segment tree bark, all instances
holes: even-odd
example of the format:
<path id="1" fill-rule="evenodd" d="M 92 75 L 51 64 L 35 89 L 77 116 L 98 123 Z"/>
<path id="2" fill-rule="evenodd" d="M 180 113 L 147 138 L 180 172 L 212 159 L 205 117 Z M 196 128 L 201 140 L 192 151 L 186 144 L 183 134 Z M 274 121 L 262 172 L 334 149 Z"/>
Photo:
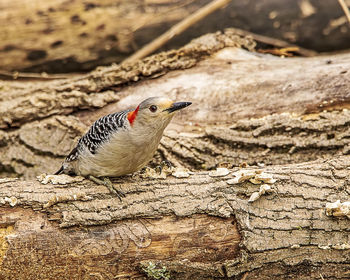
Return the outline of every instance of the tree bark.
<path id="1" fill-rule="evenodd" d="M 207 4 L 211 0 L 192 1 L 184 0 L 172 1 L 166 0 L 138 1 L 122 0 L 86 1 L 80 0 L 74 1 L 56 0 L 52 1 L 36 0 L 29 1 L 9 0 L 2 0 L 0 19 L 0 52 L 1 70 L 14 71 L 48 72 L 52 73 L 90 70 L 102 64 L 118 63 L 192 13 Z M 236 27 L 264 35 L 285 40 L 304 47 L 321 51 L 330 51 L 350 48 L 350 34 L 346 18 L 337 1 L 321 0 L 304 0 L 300 1 L 288 0 L 261 0 L 258 5 L 252 0 L 248 1 L 234 1 L 225 8 L 214 13 L 168 43 L 163 50 L 177 48 L 186 44 L 194 38 L 206 33 L 230 27 Z"/>
<path id="2" fill-rule="evenodd" d="M 243 162 L 253 165 L 258 163 L 269 164 L 281 164 L 307 161 L 349 153 L 349 90 L 350 75 L 349 71 L 350 58 L 348 54 L 310 58 L 295 58 L 287 59 L 255 54 L 231 47 L 243 46 L 249 49 L 254 45 L 252 41 L 234 35 L 228 31 L 224 34 L 215 34 L 204 36 L 181 49 L 156 55 L 134 64 L 101 68 L 87 75 L 61 81 L 36 82 L 1 82 L 0 113 L 0 152 L 1 172 L 4 176 L 33 178 L 43 172 L 50 173 L 55 171 L 74 144 L 74 140 L 81 135 L 90 124 L 100 116 L 136 105 L 146 97 L 163 94 L 178 100 L 190 100 L 194 103 L 176 118 L 165 134 L 157 156 L 158 162 L 165 158 L 178 165 L 197 170 L 213 168 L 221 162 L 228 162 L 237 167 Z"/>
<path id="3" fill-rule="evenodd" d="M 271 185 L 274 192 L 262 196 L 256 201 L 249 204 L 248 199 L 260 186 L 244 181 L 231 186 L 234 173 L 219 177 L 207 172 L 197 172 L 184 179 L 168 176 L 165 180 L 141 178 L 137 176 L 114 180 L 115 184 L 128 196 L 121 202 L 104 187 L 85 181 L 64 186 L 43 185 L 35 181 L 2 181 L 0 191 L 0 234 L 1 248 L 0 252 L 1 276 L 5 279 L 55 279 L 60 278 L 83 279 L 91 277 L 109 279 L 142 278 L 146 270 L 150 276 L 160 272 L 165 277 L 170 274 L 172 279 L 210 279 L 214 278 L 277 279 L 282 275 L 303 279 L 318 279 L 322 274 L 324 278 L 346 277 L 349 266 L 347 249 L 349 245 L 348 230 L 348 220 L 325 216 L 325 203 L 348 199 L 350 157 L 345 156 L 332 160 L 320 160 L 306 163 L 267 167 L 259 170 L 272 175 L 277 181 Z M 244 173 L 248 173 L 248 169 L 240 169 Z"/>
<path id="4" fill-rule="evenodd" d="M 102 68 L 84 76 L 58 81 L 36 82 L 1 82 L 0 104 L 0 158 L 2 175 L 32 178 L 26 181 L 10 178 L 0 179 L 0 279 L 114 279 L 143 279 L 147 276 L 154 279 L 279 279 L 285 277 L 307 279 L 346 278 L 349 269 L 347 219 L 325 215 L 326 203 L 349 200 L 348 188 L 350 163 L 349 152 L 349 68 L 350 58 L 348 54 L 323 57 L 286 59 L 257 54 L 239 48 L 252 49 L 253 41 L 228 32 L 209 34 L 176 51 L 162 53 L 132 64 Z M 42 184 L 33 178 L 43 172 L 52 173 L 57 168 L 76 140 L 93 120 L 102 115 L 135 105 L 146 97 L 162 93 L 176 100 L 193 101 L 192 105 L 178 116 L 166 132 L 154 161 L 169 160 L 178 168 L 186 167 L 192 171 L 173 173 L 165 179 L 154 178 L 146 173 L 115 179 L 114 183 L 128 195 L 121 202 L 104 187 L 76 177 L 66 184 Z M 266 183 L 257 179 L 236 181 L 237 172 L 271 175 L 276 181 L 267 182 L 271 189 L 255 201 L 248 202 Z M 228 174 L 225 169 L 214 169 L 223 166 L 229 167 Z"/>

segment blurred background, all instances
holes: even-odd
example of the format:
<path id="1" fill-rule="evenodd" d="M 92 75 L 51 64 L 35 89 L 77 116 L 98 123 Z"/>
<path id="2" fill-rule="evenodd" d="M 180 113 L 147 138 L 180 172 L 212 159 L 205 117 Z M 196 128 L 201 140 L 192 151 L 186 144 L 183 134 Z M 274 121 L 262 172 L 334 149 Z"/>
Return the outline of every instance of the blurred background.
<path id="1" fill-rule="evenodd" d="M 52 73 L 87 72 L 98 66 L 121 62 L 165 32 L 209 3 L 209 0 L 54 0 L 0 0 L 0 73 L 5 77 L 15 71 L 41 73 Z M 158 52 L 181 47 L 193 39 L 204 34 L 228 28 L 238 28 L 237 33 L 251 33 L 285 41 L 316 52 L 340 52 L 350 48 L 350 39 L 349 22 L 338 0 L 232 0 L 209 14 L 199 21 L 192 23 L 185 29 L 152 52 Z M 270 49 L 276 46 L 268 40 L 257 40 L 259 50 Z M 350 6 L 350 1 L 346 0 L 346 5 Z M 306 52 L 307 55 L 315 52 Z"/>

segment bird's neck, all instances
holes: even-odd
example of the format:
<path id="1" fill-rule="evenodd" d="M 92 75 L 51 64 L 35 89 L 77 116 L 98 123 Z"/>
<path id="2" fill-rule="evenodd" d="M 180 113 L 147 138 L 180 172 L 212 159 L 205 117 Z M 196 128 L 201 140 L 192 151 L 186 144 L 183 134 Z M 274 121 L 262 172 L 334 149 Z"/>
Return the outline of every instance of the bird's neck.
<path id="1" fill-rule="evenodd" d="M 131 137 L 135 142 L 146 144 L 151 142 L 158 141 L 159 142 L 162 136 L 165 129 L 171 120 L 172 117 L 168 117 L 170 118 L 165 119 L 155 122 L 150 123 L 148 122 L 143 122 L 143 121 L 136 118 L 134 122 L 130 131 Z"/>

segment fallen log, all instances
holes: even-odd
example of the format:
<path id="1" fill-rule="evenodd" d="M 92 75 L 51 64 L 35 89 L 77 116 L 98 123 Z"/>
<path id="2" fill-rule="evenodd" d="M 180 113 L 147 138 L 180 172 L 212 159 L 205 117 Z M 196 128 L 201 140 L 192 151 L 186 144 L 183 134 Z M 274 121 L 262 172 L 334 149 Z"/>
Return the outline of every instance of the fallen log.
<path id="1" fill-rule="evenodd" d="M 318 279 L 320 274 L 331 278 L 345 273 L 349 269 L 348 256 L 348 220 L 326 216 L 326 203 L 350 199 L 347 190 L 350 165 L 349 155 L 336 159 L 254 169 L 227 170 L 224 174 L 204 171 L 185 175 L 181 178 L 170 176 L 163 180 L 133 176 L 113 181 L 128 195 L 122 202 L 112 196 L 106 188 L 87 181 L 80 181 L 66 185 L 43 185 L 36 181 L 3 180 L 0 184 L 0 276 L 4 279 L 53 279 L 57 278 L 82 279 L 91 277 L 107 279 L 143 278 L 146 274 L 153 276 L 160 274 L 163 278 L 150 279 L 210 279 L 214 278 L 279 279 L 281 275 L 303 279 Z M 249 197 L 263 185 L 254 181 L 236 180 L 239 173 L 260 175 L 268 174 L 274 179 L 269 181 L 272 192 L 263 194 L 258 200 L 249 203 Z"/>
<path id="2" fill-rule="evenodd" d="M 41 82 L 1 82 L 1 89 L 8 95 L 0 95 L 0 158 L 2 175 L 29 179 L 2 178 L 0 182 L 0 279 L 55 279 L 65 277 L 72 279 L 96 278 L 143 279 L 147 276 L 154 279 L 280 279 L 281 275 L 303 279 L 346 277 L 349 267 L 346 211 L 332 208 L 327 203 L 348 201 L 349 147 L 349 89 L 349 54 L 309 58 L 281 58 L 249 52 L 236 47 L 252 48 L 252 41 L 227 32 L 205 36 L 178 50 L 152 56 L 134 64 L 102 68 L 83 76 L 65 80 Z M 136 104 L 145 97 L 163 94 L 175 99 L 193 101 L 192 106 L 176 118 L 163 139 L 154 164 L 166 157 L 177 167 L 164 179 L 157 175 L 139 174 L 113 180 L 128 196 L 121 202 L 104 188 L 78 177 L 56 184 L 43 184 L 33 179 L 43 172 L 53 173 L 87 125 L 99 116 Z"/>
<path id="3" fill-rule="evenodd" d="M 60 73 L 75 72 L 91 70 L 98 66 L 121 62 L 134 52 L 160 35 L 211 1 L 207 0 L 193 1 L 183 0 L 173 1 L 167 0 L 137 1 L 91 0 L 87 2 L 82 0 L 70 1 L 57 0 L 53 1 L 38 0 L 27 2 L 15 0 L 2 0 L 0 4 L 0 63 L 0 70 Z M 278 38 L 303 47 L 320 51 L 332 51 L 350 48 L 349 31 L 347 20 L 338 2 L 325 0 L 315 1 L 304 0 L 300 1 L 288 0 L 283 1 L 261 0 L 258 5 L 253 1 L 232 1 L 227 7 L 214 13 L 167 43 L 166 50 L 181 47 L 200 35 L 231 27 L 239 28 L 274 38 Z"/>
<path id="4" fill-rule="evenodd" d="M 252 49 L 253 41 L 236 36 L 228 31 L 224 34 L 213 34 L 202 37 L 181 49 L 153 56 L 137 63 L 101 68 L 87 75 L 65 80 L 41 82 L 1 82 L 0 113 L 0 172 L 4 176 L 32 178 L 44 172 L 51 173 L 55 171 L 74 144 L 74 140 L 82 134 L 87 126 L 100 116 L 134 106 L 146 97 L 163 94 L 178 100 L 191 100 L 194 104 L 174 120 L 173 125 L 167 130 L 156 158 L 158 162 L 166 158 L 176 165 L 198 170 L 214 168 L 221 162 L 228 162 L 237 167 L 243 162 L 250 164 L 281 164 L 307 161 L 349 153 L 348 123 L 349 113 L 349 68 L 350 58 L 348 54 L 307 58 L 281 58 L 258 54 L 231 47 L 240 46 Z"/>

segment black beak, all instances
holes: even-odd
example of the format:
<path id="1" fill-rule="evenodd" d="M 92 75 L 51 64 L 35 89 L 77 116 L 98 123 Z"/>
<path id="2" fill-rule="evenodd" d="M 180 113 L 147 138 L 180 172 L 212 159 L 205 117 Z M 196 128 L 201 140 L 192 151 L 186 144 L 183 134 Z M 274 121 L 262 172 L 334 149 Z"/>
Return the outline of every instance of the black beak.
<path id="1" fill-rule="evenodd" d="M 192 102 L 176 102 L 172 104 L 172 106 L 167 109 L 166 109 L 163 111 L 168 111 L 168 113 L 172 113 L 173 112 L 184 108 L 192 104 Z"/>

